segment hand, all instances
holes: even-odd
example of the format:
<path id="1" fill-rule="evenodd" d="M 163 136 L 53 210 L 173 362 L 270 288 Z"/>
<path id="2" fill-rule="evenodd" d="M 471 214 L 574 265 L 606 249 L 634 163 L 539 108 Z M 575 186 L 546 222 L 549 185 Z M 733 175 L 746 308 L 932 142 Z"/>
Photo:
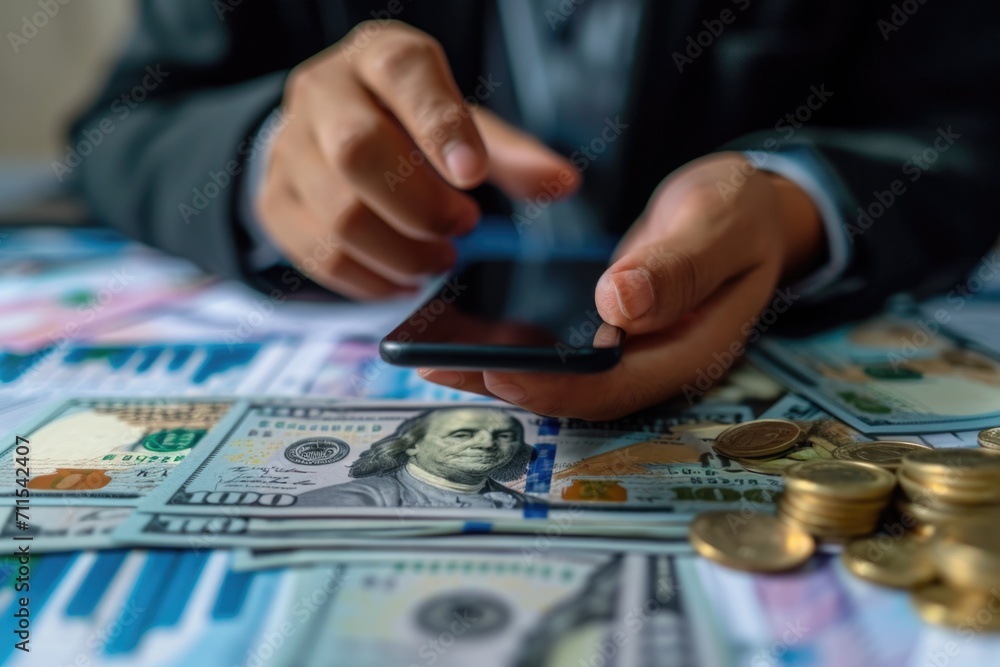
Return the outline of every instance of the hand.
<path id="1" fill-rule="evenodd" d="M 615 260 L 598 283 L 594 297 L 602 319 L 627 331 L 623 358 L 614 369 L 586 376 L 536 373 L 420 371 L 426 379 L 461 389 L 493 395 L 540 414 L 597 420 L 617 418 L 670 398 L 718 363 L 713 354 L 739 357 L 762 309 L 771 303 L 780 278 L 790 279 L 810 268 L 822 254 L 825 241 L 821 219 L 808 194 L 778 175 L 757 171 L 724 199 L 717 184 L 730 184 L 733 166 L 745 168 L 748 161 L 739 153 L 720 153 L 691 162 L 667 178 L 653 195 L 646 209 L 619 245 Z"/>
<path id="2" fill-rule="evenodd" d="M 535 197 L 543 182 L 560 181 L 565 195 L 578 187 L 580 174 L 568 161 L 481 108 L 472 109 L 460 95 L 440 45 L 429 36 L 400 22 L 362 24 L 344 39 L 297 67 L 287 81 L 283 106 L 289 120 L 275 139 L 264 185 L 255 205 L 268 236 L 294 265 L 322 285 L 352 298 L 381 298 L 412 290 L 423 276 L 449 270 L 456 258 L 449 238 L 469 232 L 481 214 L 474 199 L 463 192 L 489 179 L 514 198 Z"/>

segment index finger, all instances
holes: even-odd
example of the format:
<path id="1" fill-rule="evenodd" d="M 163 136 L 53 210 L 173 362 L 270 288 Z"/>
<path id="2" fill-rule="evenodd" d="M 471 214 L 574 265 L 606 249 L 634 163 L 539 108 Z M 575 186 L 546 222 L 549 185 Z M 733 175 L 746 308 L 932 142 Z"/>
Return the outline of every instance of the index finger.
<path id="1" fill-rule="evenodd" d="M 400 22 L 392 22 L 380 27 L 380 32 L 362 52 L 354 68 L 358 78 L 395 116 L 443 178 L 456 188 L 467 189 L 480 185 L 487 177 L 489 170 L 486 150 L 467 106 L 455 82 L 442 47 L 429 35 Z"/>

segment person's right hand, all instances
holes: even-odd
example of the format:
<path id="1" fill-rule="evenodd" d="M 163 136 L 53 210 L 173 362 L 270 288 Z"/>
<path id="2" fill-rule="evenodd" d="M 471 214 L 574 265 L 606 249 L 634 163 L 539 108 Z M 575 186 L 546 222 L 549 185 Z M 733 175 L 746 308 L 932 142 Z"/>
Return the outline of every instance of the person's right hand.
<path id="1" fill-rule="evenodd" d="M 476 200 L 463 192 L 489 179 L 515 199 L 532 198 L 542 192 L 543 183 L 559 182 L 565 195 L 576 189 L 581 175 L 570 162 L 482 108 L 469 108 L 456 86 L 441 46 L 430 36 L 406 24 L 392 21 L 363 23 L 341 41 L 296 67 L 287 80 L 283 105 L 289 119 L 274 141 L 264 185 L 255 206 L 268 236 L 295 266 L 324 287 L 353 298 L 380 298 L 411 290 L 421 277 L 447 270 L 456 260 L 450 238 L 473 230 L 480 213 Z M 333 245 L 333 252 L 316 252 Z"/>

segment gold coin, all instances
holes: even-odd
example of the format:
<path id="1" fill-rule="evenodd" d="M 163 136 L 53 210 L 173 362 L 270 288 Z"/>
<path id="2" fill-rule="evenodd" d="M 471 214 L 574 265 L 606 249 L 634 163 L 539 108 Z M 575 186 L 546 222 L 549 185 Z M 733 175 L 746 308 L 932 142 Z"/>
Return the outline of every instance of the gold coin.
<path id="1" fill-rule="evenodd" d="M 847 444 L 834 449 L 832 453 L 834 459 L 872 463 L 888 469 L 894 469 L 901 465 L 903 457 L 912 452 L 931 448 L 925 445 L 906 442 L 884 441 L 873 441 Z"/>
<path id="2" fill-rule="evenodd" d="M 760 458 L 773 456 L 793 448 L 802 433 L 800 428 L 792 422 L 775 419 L 764 419 L 747 422 L 729 427 L 716 438 L 713 447 L 717 452 L 731 458 Z"/>
<path id="3" fill-rule="evenodd" d="M 912 452 L 904 457 L 902 467 L 915 479 L 921 481 L 930 479 L 951 481 L 956 479 L 977 480 L 1000 480 L 1000 456 L 990 450 L 970 448 L 941 448 Z"/>
<path id="4" fill-rule="evenodd" d="M 978 435 L 978 442 L 979 446 L 985 448 L 993 450 L 1000 450 L 1000 427 L 999 427 L 982 430 Z"/>
<path id="5" fill-rule="evenodd" d="M 978 590 L 1000 587 L 1000 534 L 995 530 L 974 530 L 962 531 L 954 529 L 947 534 L 934 540 L 930 546 L 930 552 L 943 579 L 954 586 Z"/>
<path id="6" fill-rule="evenodd" d="M 801 520 L 789 514 L 779 507 L 777 511 L 778 518 L 786 524 L 796 527 L 818 539 L 826 541 L 845 541 L 852 538 L 866 536 L 875 532 L 875 526 L 833 527 L 821 526 Z"/>
<path id="7" fill-rule="evenodd" d="M 888 505 L 887 501 L 881 501 L 877 503 L 855 504 L 842 503 L 829 498 L 824 502 L 815 502 L 812 498 L 801 498 L 798 494 L 785 492 L 780 498 L 780 502 L 806 515 L 813 515 L 832 520 L 848 520 L 865 518 L 872 519 L 878 518 Z"/>
<path id="8" fill-rule="evenodd" d="M 840 517 L 829 517 L 812 512 L 804 511 L 783 499 L 779 502 L 778 509 L 785 514 L 795 519 L 801 523 L 822 528 L 854 530 L 864 530 L 871 532 L 875 530 L 879 515 L 870 513 Z"/>
<path id="9" fill-rule="evenodd" d="M 1000 615 L 992 611 L 995 606 L 996 594 L 961 590 L 950 587 L 945 584 L 932 584 L 918 589 L 911 595 L 911 600 L 921 617 L 927 622 L 954 630 L 967 629 L 979 629 L 990 632 L 1000 631 Z"/>
<path id="10" fill-rule="evenodd" d="M 971 474 L 969 468 L 954 468 L 948 474 L 932 473 L 925 470 L 904 464 L 895 470 L 902 471 L 914 482 L 923 486 L 929 486 L 934 485 L 938 487 L 960 488 L 972 491 L 990 491 L 1000 487 L 1000 472 Z M 992 450 L 975 450 L 987 452 Z"/>
<path id="11" fill-rule="evenodd" d="M 732 568 L 754 572 L 772 572 L 788 570 L 799 566 L 811 556 L 815 549 L 815 542 L 808 533 L 783 523 L 772 515 L 759 513 L 746 520 L 735 512 L 715 511 L 700 514 L 693 521 L 689 530 L 690 541 L 697 552 L 705 557 Z"/>
<path id="12" fill-rule="evenodd" d="M 962 520 L 970 508 L 950 506 L 934 506 L 915 501 L 898 501 L 897 506 L 905 525 L 907 516 L 920 523 L 935 525 L 942 525 L 952 522 Z"/>
<path id="13" fill-rule="evenodd" d="M 887 497 L 895 487 L 896 477 L 883 469 L 872 464 L 849 461 L 829 460 L 814 460 L 797 464 L 788 468 L 785 473 L 785 487 L 790 492 L 802 491 L 819 495 L 859 500 Z"/>
<path id="14" fill-rule="evenodd" d="M 898 538 L 883 535 L 878 537 L 854 540 L 847 545 L 842 553 L 842 559 L 847 569 L 857 576 L 881 585 L 900 588 L 912 588 L 928 583 L 936 578 L 936 572 L 932 561 L 924 545 L 914 538 L 905 535 Z"/>
<path id="15" fill-rule="evenodd" d="M 888 506 L 889 498 L 859 501 L 835 498 L 794 490 L 790 490 L 781 495 L 784 501 L 804 511 L 831 517 L 839 517 L 863 515 L 878 515 Z"/>
<path id="16" fill-rule="evenodd" d="M 1000 486 L 990 486 L 977 483 L 955 482 L 948 483 L 915 479 L 905 466 L 897 471 L 897 478 L 905 493 L 912 499 L 916 499 L 933 508 L 952 505 L 971 506 L 988 506 L 1000 504 Z"/>

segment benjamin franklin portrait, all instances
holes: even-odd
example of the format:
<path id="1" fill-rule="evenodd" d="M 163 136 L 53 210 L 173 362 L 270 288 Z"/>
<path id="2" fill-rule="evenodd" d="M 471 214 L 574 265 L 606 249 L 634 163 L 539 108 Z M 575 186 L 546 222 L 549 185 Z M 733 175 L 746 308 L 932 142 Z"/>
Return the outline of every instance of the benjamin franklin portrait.
<path id="1" fill-rule="evenodd" d="M 350 482 L 307 492 L 298 497 L 298 506 L 315 507 L 447 507 L 514 508 L 524 505 L 524 495 L 502 484 L 524 476 L 533 450 L 525 441 L 522 423 L 509 413 L 499 409 L 483 407 L 455 407 L 424 411 L 402 422 L 394 433 L 371 445 L 349 468 Z"/>

